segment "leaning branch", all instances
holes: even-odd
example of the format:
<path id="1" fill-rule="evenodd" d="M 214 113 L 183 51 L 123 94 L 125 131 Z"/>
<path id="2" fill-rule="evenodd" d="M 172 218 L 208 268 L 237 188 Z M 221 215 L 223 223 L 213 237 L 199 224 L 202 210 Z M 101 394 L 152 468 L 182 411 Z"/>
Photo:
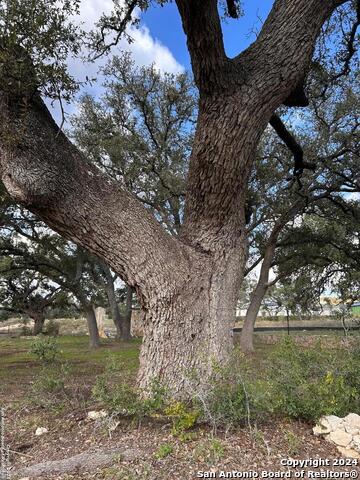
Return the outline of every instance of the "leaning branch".
<path id="1" fill-rule="evenodd" d="M 100 30 L 98 35 L 99 37 L 93 46 L 91 45 L 92 49 L 95 50 L 95 54 L 93 55 L 92 60 L 94 61 L 98 59 L 110 51 L 112 47 L 117 45 L 124 34 L 127 27 L 131 21 L 135 8 L 139 5 L 139 0 L 133 0 L 128 6 L 122 19 L 119 20 L 115 15 L 110 18 L 104 17 L 100 20 L 99 25 Z M 115 33 L 115 37 L 110 43 L 106 43 L 106 39 L 109 33 Z M 113 17 L 116 17 L 114 22 Z"/>
<path id="2" fill-rule="evenodd" d="M 306 105 L 307 101 L 303 88 L 304 81 L 308 73 L 316 39 L 324 22 L 328 19 L 336 8 L 350 0 L 336 0 L 332 1 L 316 0 L 296 0 L 288 1 L 276 0 L 256 40 L 252 45 L 233 60 L 239 67 L 243 66 L 246 71 L 251 73 L 251 85 L 262 94 L 263 98 L 269 98 L 268 107 L 269 111 L 274 111 L 282 104 L 294 106 L 301 106 Z"/>
<path id="3" fill-rule="evenodd" d="M 130 284 L 142 289 L 144 297 L 143 305 L 157 291 L 159 279 L 165 284 L 169 285 L 169 294 L 176 287 L 174 274 L 171 266 L 176 262 L 179 271 L 185 273 L 189 260 L 181 243 L 167 234 L 151 214 L 134 196 L 101 172 L 92 164 L 84 159 L 82 155 L 58 128 L 42 100 L 37 96 L 30 101 L 24 118 L 17 112 L 14 99 L 9 99 L 0 93 L 0 177 L 11 196 L 18 202 L 37 215 L 55 230 L 104 260 Z M 153 265 L 153 275 L 149 275 L 148 262 Z"/>
<path id="4" fill-rule="evenodd" d="M 270 119 L 270 124 L 273 128 L 279 137 L 285 144 L 292 154 L 294 159 L 294 168 L 293 173 L 295 177 L 300 177 L 305 169 L 314 171 L 316 168 L 316 164 L 304 161 L 304 154 L 303 150 L 301 146 L 291 132 L 287 129 L 285 125 L 281 119 L 277 114 L 273 114 Z"/>

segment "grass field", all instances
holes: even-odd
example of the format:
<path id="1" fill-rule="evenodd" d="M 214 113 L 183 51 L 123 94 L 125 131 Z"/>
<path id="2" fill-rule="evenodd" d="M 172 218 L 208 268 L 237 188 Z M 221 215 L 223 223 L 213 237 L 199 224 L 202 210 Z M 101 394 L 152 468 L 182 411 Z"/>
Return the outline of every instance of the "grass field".
<path id="1" fill-rule="evenodd" d="M 73 376 L 88 377 L 90 384 L 94 381 L 97 375 L 103 371 L 110 358 L 125 364 L 127 369 L 135 374 L 138 366 L 138 358 L 141 340 L 135 339 L 127 343 L 110 340 L 102 340 L 102 346 L 98 349 L 89 349 L 89 336 L 81 336 L 67 335 L 57 337 L 61 353 L 61 359 L 71 367 Z M 15 389 L 19 394 L 21 390 L 26 390 L 27 386 L 41 369 L 41 365 L 36 360 L 35 356 L 30 352 L 31 346 L 34 341 L 34 337 L 19 337 L 13 338 L 2 336 L 0 340 L 0 399 L 5 400 L 11 397 L 11 392 Z M 269 334 L 259 332 L 255 335 L 256 355 L 255 361 L 265 360 L 272 349 L 274 342 L 288 334 L 284 332 L 277 332 Z M 332 345 L 337 345 L 343 337 L 343 332 L 303 332 L 293 335 L 304 343 L 309 342 L 314 343 L 319 338 Z M 354 339 L 360 338 L 360 332 L 355 332 L 350 336 Z M 236 345 L 240 335 L 235 335 L 234 341 Z"/>
<path id="2" fill-rule="evenodd" d="M 90 349 L 88 336 L 62 336 L 57 339 L 59 344 L 61 359 L 69 365 L 74 377 L 87 376 L 95 380 L 96 375 L 104 370 L 105 365 L 110 357 L 126 363 L 128 369 L 135 372 L 137 368 L 140 340 L 136 340 L 126 343 L 107 340 L 102 340 L 102 347 L 98 349 Z M 0 399 L 5 400 L 11 398 L 11 393 L 15 390 L 24 394 L 28 385 L 35 377 L 42 367 L 30 351 L 34 339 L 30 337 L 20 338 L 0 338 Z"/>

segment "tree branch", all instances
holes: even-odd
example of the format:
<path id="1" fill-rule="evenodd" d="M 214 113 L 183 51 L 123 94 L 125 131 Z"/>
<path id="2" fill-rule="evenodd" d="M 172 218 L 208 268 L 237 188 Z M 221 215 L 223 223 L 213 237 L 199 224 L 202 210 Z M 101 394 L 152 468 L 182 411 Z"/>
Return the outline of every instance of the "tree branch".
<path id="1" fill-rule="evenodd" d="M 251 77 L 252 84 L 268 101 L 268 108 L 273 111 L 281 104 L 285 103 L 292 106 L 305 105 L 307 101 L 303 91 L 303 84 L 307 74 L 316 39 L 324 22 L 330 17 L 335 8 L 349 0 L 326 1 L 320 0 L 276 0 L 270 13 L 256 41 L 246 50 L 234 59 L 235 64 L 243 65 Z"/>
<path id="2" fill-rule="evenodd" d="M 112 47 L 118 44 L 132 18 L 134 12 L 139 3 L 139 0 L 132 0 L 128 6 L 122 19 L 118 23 L 114 22 L 110 22 L 110 20 L 100 21 L 100 34 L 99 38 L 93 47 L 96 53 L 93 55 L 92 60 L 97 60 L 102 56 L 110 51 Z M 116 34 L 114 39 L 108 44 L 106 42 L 106 37 L 109 32 L 115 32 Z"/>
<path id="3" fill-rule="evenodd" d="M 227 7 L 228 13 L 230 17 L 236 19 L 239 17 L 238 12 L 236 6 L 235 0 L 227 0 Z"/>
<path id="4" fill-rule="evenodd" d="M 182 19 L 183 28 L 187 38 L 187 43 L 191 58 L 192 67 L 196 84 L 202 92 L 209 92 L 217 88 L 228 87 L 222 83 L 222 79 L 220 73 L 224 71 L 226 66 L 230 64 L 226 55 L 224 46 L 221 25 L 217 5 L 217 0 L 175 0 Z M 228 3 L 235 3 L 232 0 Z"/>
<path id="5" fill-rule="evenodd" d="M 347 50 L 346 54 L 344 58 L 344 64 L 342 70 L 336 75 L 331 80 L 335 80 L 341 77 L 349 74 L 351 61 L 356 51 L 355 47 L 355 43 L 357 30 L 360 25 L 360 0 L 356 0 L 356 19 L 351 28 L 348 39 L 346 39 L 346 44 Z"/>
<path id="6" fill-rule="evenodd" d="M 294 158 L 294 170 L 293 172 L 294 176 L 301 176 L 304 169 L 308 169 L 314 171 L 316 168 L 316 164 L 307 162 L 304 161 L 304 154 L 303 150 L 301 146 L 296 139 L 286 127 L 279 116 L 277 114 L 273 114 L 270 119 L 270 125 L 272 126 L 279 137 L 285 144 L 292 154 Z"/>
<path id="7" fill-rule="evenodd" d="M 8 191 L 17 201 L 39 216 L 55 230 L 102 258 L 132 286 L 141 286 L 144 300 L 158 294 L 159 280 L 166 284 L 170 295 L 177 282 L 174 272 L 174 261 L 177 265 L 175 270 L 185 278 L 190 259 L 181 243 L 167 234 L 151 214 L 133 195 L 122 189 L 93 165 L 85 161 L 79 151 L 69 142 L 64 134 L 58 132 L 58 128 L 41 99 L 37 96 L 30 102 L 25 117 L 19 127 L 19 113 L 16 106 L 0 94 L 0 177 Z M 17 135 L 20 127 L 21 136 Z"/>

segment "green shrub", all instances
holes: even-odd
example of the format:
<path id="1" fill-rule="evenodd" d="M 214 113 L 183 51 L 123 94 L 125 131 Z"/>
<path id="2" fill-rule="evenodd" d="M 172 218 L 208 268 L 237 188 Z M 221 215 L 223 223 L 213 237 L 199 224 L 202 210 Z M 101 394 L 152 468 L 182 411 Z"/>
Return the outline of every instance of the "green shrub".
<path id="1" fill-rule="evenodd" d="M 257 377 L 250 364 L 244 355 L 236 349 L 227 365 L 223 365 L 213 364 L 213 373 L 205 383 L 194 375 L 191 381 L 195 382 L 195 387 L 189 390 L 193 392 L 193 400 L 200 412 L 199 419 L 204 422 L 212 424 L 215 431 L 218 427 L 228 428 L 247 425 L 252 421 L 264 420 L 268 414 L 266 390 L 264 385 Z"/>
<path id="2" fill-rule="evenodd" d="M 30 401 L 38 406 L 52 410 L 63 408 L 65 405 L 66 401 L 70 401 L 69 393 L 67 390 L 67 386 L 70 372 L 67 364 L 60 363 L 55 365 L 45 364 L 43 365 L 41 370 L 36 375 L 33 382 L 30 387 L 29 396 Z"/>
<path id="3" fill-rule="evenodd" d="M 192 381 L 195 381 L 195 388 L 190 389 L 201 421 L 212 424 L 214 429 L 220 427 L 229 428 L 266 421 L 272 416 L 276 415 L 312 421 L 317 421 L 321 416 L 333 414 L 343 416 L 351 412 L 360 413 L 360 350 L 324 349 L 320 344 L 310 347 L 298 346 L 291 337 L 286 337 L 275 346 L 272 352 L 262 366 L 252 363 L 237 350 L 227 365 L 223 366 L 214 365 L 212 375 L 205 384 L 193 376 Z"/>
<path id="4" fill-rule="evenodd" d="M 266 371 L 267 379 L 266 386 L 271 398 L 271 408 L 273 412 L 293 418 L 316 421 L 323 415 L 332 414 L 342 416 L 350 412 L 358 412 L 360 405 L 360 395 L 358 373 L 360 366 L 360 357 L 358 352 L 350 350 L 348 352 L 323 349 L 320 344 L 311 347 L 306 347 L 297 346 L 290 336 L 280 343 L 274 350 L 269 359 L 269 365 Z"/>
<path id="5" fill-rule="evenodd" d="M 299 436 L 292 431 L 290 430 L 284 432 L 284 440 L 286 441 L 288 450 L 288 454 L 292 456 L 298 455 L 301 444 L 301 440 L 300 440 Z"/>
<path id="6" fill-rule="evenodd" d="M 225 451 L 224 447 L 221 441 L 216 438 L 212 438 L 198 444 L 194 450 L 193 457 L 196 462 L 203 462 L 210 466 L 216 464 L 223 458 Z"/>
<path id="7" fill-rule="evenodd" d="M 94 398 L 99 401 L 112 413 L 128 416 L 134 416 L 139 417 L 143 416 L 143 410 L 141 401 L 138 394 L 137 390 L 126 382 L 121 381 L 115 385 L 109 385 L 106 378 L 100 375 L 97 379 L 92 391 Z"/>
<path id="8" fill-rule="evenodd" d="M 59 346 L 56 340 L 51 337 L 47 337 L 40 335 L 33 341 L 30 348 L 30 352 L 37 358 L 37 360 L 43 364 L 49 364 L 53 363 L 58 359 L 60 352 Z"/>
<path id="9" fill-rule="evenodd" d="M 37 375 L 32 387 L 34 391 L 40 394 L 57 394 L 64 391 L 65 387 L 65 379 L 67 375 L 67 371 L 66 366 L 60 365 L 62 366 L 51 367 L 47 366 L 43 367 L 41 371 Z"/>
<path id="10" fill-rule="evenodd" d="M 165 458 L 173 453 L 173 446 L 167 443 L 163 443 L 165 444 L 160 445 L 154 455 L 156 459 L 161 459 Z"/>
<path id="11" fill-rule="evenodd" d="M 152 413 L 156 413 L 163 412 L 166 408 L 168 404 L 169 400 L 168 393 L 167 389 L 160 383 L 158 379 L 154 378 L 151 382 L 149 395 L 143 399 L 145 411 L 147 411 L 151 414 Z"/>
<path id="12" fill-rule="evenodd" d="M 93 397 L 102 403 L 112 413 L 139 418 L 146 416 L 162 416 L 170 418 L 172 422 L 172 434 L 182 439 L 187 438 L 188 431 L 200 422 L 211 424 L 215 430 L 220 427 L 227 429 L 245 425 L 252 426 L 276 416 L 316 421 L 320 416 L 331 414 L 343 416 L 351 412 L 360 413 L 360 350 L 324 349 L 320 344 L 310 347 L 298 346 L 290 337 L 286 337 L 275 346 L 266 360 L 253 362 L 236 350 L 227 365 L 213 365 L 213 374 L 205 381 L 192 371 L 184 381 L 187 386 L 190 400 L 186 403 L 172 400 L 168 392 L 157 381 L 153 382 L 150 393 L 145 399 L 140 390 L 133 386 L 133 379 L 123 366 L 110 361 L 105 372 L 98 378 L 93 389 Z M 290 450 L 296 450 L 296 446 L 292 444 Z M 289 437 L 289 444 L 293 443 Z"/>
<path id="13" fill-rule="evenodd" d="M 182 402 L 174 402 L 165 408 L 164 413 L 167 416 L 171 418 L 173 423 L 172 432 L 173 435 L 181 437 L 185 432 L 193 427 L 196 423 L 200 412 L 196 410 L 189 407 Z"/>

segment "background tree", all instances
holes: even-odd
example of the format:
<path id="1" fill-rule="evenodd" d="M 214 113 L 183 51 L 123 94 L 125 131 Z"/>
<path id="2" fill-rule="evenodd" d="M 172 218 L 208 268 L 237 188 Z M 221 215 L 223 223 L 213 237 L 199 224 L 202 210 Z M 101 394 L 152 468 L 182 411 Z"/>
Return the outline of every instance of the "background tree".
<path id="1" fill-rule="evenodd" d="M 124 314 L 121 313 L 119 306 L 119 300 L 115 284 L 119 279 L 117 275 L 112 273 L 109 267 L 99 259 L 92 257 L 91 265 L 91 269 L 96 280 L 103 288 L 106 293 L 109 307 L 116 329 L 116 338 L 126 341 L 131 340 L 131 321 L 132 315 L 133 293 L 134 293 L 132 287 L 125 285 L 123 299 L 123 303 L 125 303 Z"/>
<path id="2" fill-rule="evenodd" d="M 320 203 L 312 212 L 307 214 L 301 223 L 294 227 L 287 237 L 283 239 L 283 247 L 279 252 L 279 257 L 277 261 L 279 271 L 291 272 L 286 275 L 293 281 L 302 276 L 311 276 L 311 290 L 317 290 L 320 294 L 326 291 L 336 295 L 342 302 L 351 303 L 359 299 L 359 225 L 360 201 L 355 199 L 345 202 L 342 198 L 335 207 L 330 209 L 328 204 Z"/>
<path id="3" fill-rule="evenodd" d="M 4 284 L 16 286 L 15 279 L 19 285 L 25 282 L 24 288 L 8 289 L 7 303 L 13 307 L 20 303 L 21 298 L 31 297 L 31 310 L 28 304 L 30 300 L 25 302 L 27 314 L 33 319 L 36 311 L 42 326 L 45 320 L 44 313 L 45 308 L 55 304 L 57 297 L 62 298 L 70 295 L 78 309 L 84 312 L 87 320 L 91 347 L 99 347 L 99 336 L 94 309 L 94 304 L 104 302 L 104 293 L 94 277 L 93 272 L 94 259 L 82 249 L 72 244 L 53 232 L 34 216 L 25 210 L 10 205 L 2 214 L 2 222 L 0 246 L 0 255 L 3 259 L 0 277 Z M 44 289 L 44 284 L 50 292 L 43 298 L 37 293 Z M 39 278 L 43 281 L 39 285 L 35 280 Z M 36 297 L 32 291 L 36 291 Z"/>
<path id="4" fill-rule="evenodd" d="M 331 222 L 339 203 L 344 203 L 344 209 L 349 202 L 346 196 L 360 194 L 360 180 L 358 166 L 360 153 L 359 148 L 359 96 L 353 79 L 347 77 L 337 81 L 335 85 L 328 86 L 326 97 L 318 93 L 319 87 L 323 88 L 323 80 L 312 78 L 310 107 L 305 110 L 301 119 L 295 119 L 296 124 L 295 133 L 291 133 L 280 118 L 276 119 L 275 134 L 280 126 L 280 138 L 269 132 L 263 139 L 250 183 L 250 197 L 252 201 L 253 219 L 248 227 L 250 250 L 247 273 L 260 264 L 261 265 L 258 282 L 251 296 L 241 336 L 241 346 L 244 352 L 253 351 L 253 336 L 254 326 L 261 304 L 269 287 L 281 279 L 291 276 L 292 270 L 285 271 L 283 267 L 280 275 L 276 275 L 276 265 L 277 250 L 283 247 L 282 239 L 291 237 L 294 221 L 298 221 L 303 214 L 314 210 L 318 202 L 327 203 L 326 213 Z M 316 164 L 316 171 L 302 176 L 300 185 L 296 181 L 293 185 L 286 180 L 293 155 L 301 154 L 310 163 Z M 297 237 L 301 242 L 308 241 L 311 250 L 312 236 Z M 272 268 L 275 273 L 274 278 L 270 282 L 269 277 Z M 293 117 L 289 113 L 287 123 L 291 123 Z M 312 256 L 306 256 L 311 264 Z M 299 260 L 302 266 L 304 258 Z"/>
<path id="5" fill-rule="evenodd" d="M 25 315 L 34 321 L 33 336 L 42 333 L 46 317 L 46 312 L 51 306 L 62 305 L 66 303 L 66 295 L 61 291 L 57 285 L 50 284 L 47 278 L 42 276 L 38 273 L 19 268 L 9 268 L 9 262 L 2 260 L 0 266 L 0 301 L 1 309 L 12 313 Z"/>
<path id="6" fill-rule="evenodd" d="M 105 78 L 106 92 L 100 102 L 88 95 L 82 97 L 79 106 L 79 113 L 72 117 L 72 127 L 71 134 L 78 146 L 91 161 L 127 190 L 133 192 L 140 201 L 149 209 L 171 234 L 175 235 L 179 233 L 182 221 L 185 189 L 185 180 L 191 148 L 197 111 L 197 93 L 187 73 L 176 75 L 162 74 L 153 66 L 137 68 L 128 53 L 119 57 L 115 56 L 103 71 Z"/>

